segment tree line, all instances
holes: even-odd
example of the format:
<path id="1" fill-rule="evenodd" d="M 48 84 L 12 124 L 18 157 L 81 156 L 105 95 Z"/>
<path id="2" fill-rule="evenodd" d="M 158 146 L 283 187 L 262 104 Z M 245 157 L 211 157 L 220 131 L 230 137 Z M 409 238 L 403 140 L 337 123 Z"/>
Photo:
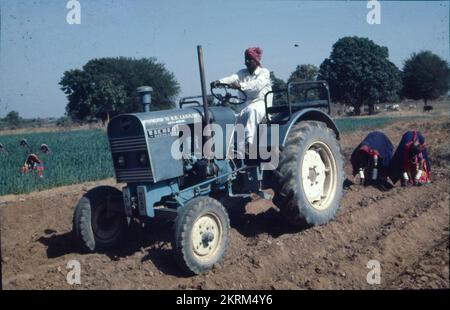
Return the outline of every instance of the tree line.
<path id="1" fill-rule="evenodd" d="M 330 87 L 332 101 L 352 105 L 355 109 L 355 114 L 360 114 L 362 105 L 367 105 L 371 114 L 376 103 L 395 102 L 402 98 L 421 99 L 426 103 L 447 93 L 449 88 L 450 74 L 448 63 L 429 51 L 414 53 L 405 61 L 401 71 L 390 61 L 388 48 L 378 45 L 368 38 L 354 37 L 343 37 L 333 45 L 330 56 L 323 61 L 319 67 L 309 64 L 298 65 L 286 82 L 271 73 L 273 89 L 284 89 L 289 81 L 303 81 L 326 80 Z M 174 107 L 174 100 L 179 93 L 180 88 L 174 74 L 166 69 L 164 65 L 153 58 L 136 59 L 123 57 L 117 58 L 103 58 L 90 60 L 82 68 L 65 71 L 59 85 L 68 98 L 65 114 L 74 120 L 86 120 L 98 117 L 103 118 L 110 113 L 134 112 L 142 110 L 136 92 L 136 88 L 143 85 L 153 86 L 152 109 L 165 109 Z"/>
<path id="2" fill-rule="evenodd" d="M 330 56 L 323 61 L 319 68 L 309 64 L 298 65 L 286 82 L 301 81 L 326 80 L 330 87 L 332 101 L 352 105 L 355 109 L 355 114 L 359 115 L 363 105 L 368 105 L 370 115 L 374 112 L 375 103 L 393 103 L 405 98 L 424 101 L 425 105 L 430 101 L 448 93 L 450 80 L 450 70 L 446 61 L 429 51 L 422 51 L 418 53 L 413 53 L 404 63 L 402 70 L 398 69 L 389 59 L 388 48 L 377 44 L 367 38 L 353 37 L 345 37 L 338 40 L 333 46 Z M 274 89 L 284 89 L 287 83 L 280 79 L 272 72 L 271 76 Z"/>

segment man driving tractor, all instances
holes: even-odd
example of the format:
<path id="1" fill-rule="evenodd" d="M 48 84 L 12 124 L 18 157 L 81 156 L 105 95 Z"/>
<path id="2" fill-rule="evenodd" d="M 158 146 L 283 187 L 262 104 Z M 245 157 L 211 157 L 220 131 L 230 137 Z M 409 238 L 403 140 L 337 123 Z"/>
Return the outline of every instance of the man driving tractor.
<path id="1" fill-rule="evenodd" d="M 230 76 L 212 82 L 210 86 L 214 87 L 219 84 L 230 84 L 231 88 L 240 89 L 247 94 L 247 99 L 237 117 L 237 123 L 245 126 L 245 143 L 249 146 L 255 142 L 255 135 L 257 135 L 257 126 L 262 121 L 265 116 L 265 107 L 264 98 L 267 92 L 271 91 L 270 71 L 268 69 L 261 67 L 262 50 L 258 47 L 252 47 L 245 50 L 245 63 L 246 69 L 242 69 Z M 268 107 L 272 106 L 271 98 L 268 98 Z"/>

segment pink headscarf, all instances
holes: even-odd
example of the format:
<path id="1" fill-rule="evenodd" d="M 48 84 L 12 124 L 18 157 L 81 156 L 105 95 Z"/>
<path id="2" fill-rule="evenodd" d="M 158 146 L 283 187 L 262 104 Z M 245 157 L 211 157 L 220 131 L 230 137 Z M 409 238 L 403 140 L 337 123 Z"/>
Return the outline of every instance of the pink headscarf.
<path id="1" fill-rule="evenodd" d="M 251 58 L 255 60 L 258 64 L 259 65 L 261 65 L 262 51 L 262 49 L 258 47 L 250 47 L 252 48 L 248 48 L 245 52 L 245 55 L 247 55 Z"/>

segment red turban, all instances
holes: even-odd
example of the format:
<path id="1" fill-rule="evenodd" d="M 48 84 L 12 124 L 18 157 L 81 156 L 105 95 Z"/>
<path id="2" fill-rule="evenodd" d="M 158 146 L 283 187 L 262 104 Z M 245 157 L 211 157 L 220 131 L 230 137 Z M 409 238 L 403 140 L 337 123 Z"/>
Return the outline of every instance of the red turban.
<path id="1" fill-rule="evenodd" d="M 250 47 L 252 48 L 248 48 L 245 52 L 245 55 L 256 61 L 258 64 L 259 65 L 261 64 L 262 52 L 261 48 L 257 47 Z"/>

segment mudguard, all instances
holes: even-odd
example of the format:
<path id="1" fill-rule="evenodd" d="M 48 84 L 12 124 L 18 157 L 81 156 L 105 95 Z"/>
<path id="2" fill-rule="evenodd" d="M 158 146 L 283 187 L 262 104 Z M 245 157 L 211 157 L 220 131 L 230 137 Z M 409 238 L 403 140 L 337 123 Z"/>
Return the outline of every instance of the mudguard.
<path id="1" fill-rule="evenodd" d="M 288 134 L 293 126 L 297 123 L 301 121 L 309 121 L 307 120 L 316 121 L 320 121 L 325 123 L 328 127 L 334 131 L 338 140 L 340 139 L 340 134 L 338 129 L 336 125 L 329 115 L 320 110 L 312 108 L 307 108 L 294 113 L 288 122 L 280 125 L 280 130 L 279 132 L 281 145 L 284 146 L 286 142 Z"/>

